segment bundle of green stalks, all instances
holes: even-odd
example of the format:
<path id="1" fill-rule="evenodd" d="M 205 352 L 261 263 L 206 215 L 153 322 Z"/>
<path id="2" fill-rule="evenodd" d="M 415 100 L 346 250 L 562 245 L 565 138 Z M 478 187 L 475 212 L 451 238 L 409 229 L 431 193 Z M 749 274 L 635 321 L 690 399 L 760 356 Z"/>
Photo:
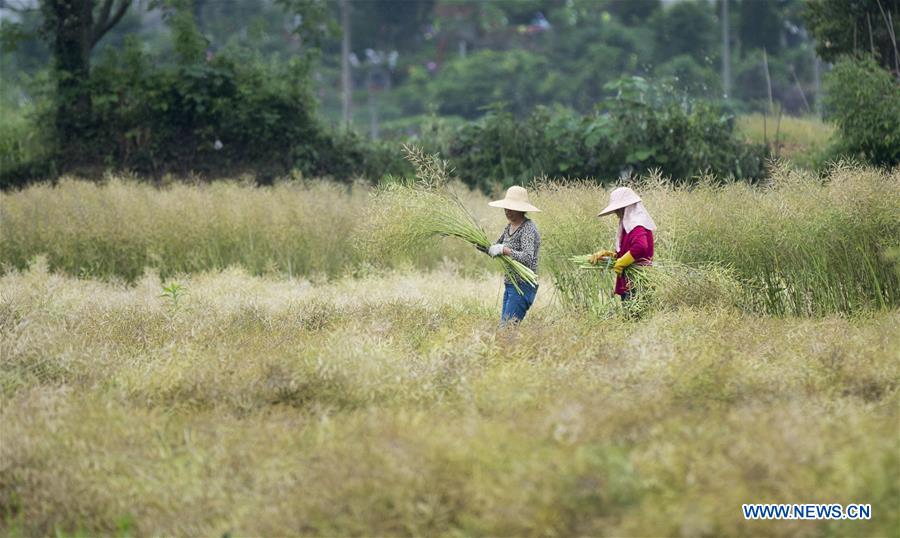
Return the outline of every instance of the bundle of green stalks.
<path id="1" fill-rule="evenodd" d="M 380 193 L 392 221 L 402 223 L 403 232 L 393 234 L 394 240 L 401 244 L 396 245 L 411 250 L 437 236 L 459 238 L 485 253 L 491 244 L 486 233 L 459 197 L 448 188 L 449 169 L 446 162 L 432 155 L 426 155 L 421 149 L 411 146 L 403 146 L 406 157 L 416 168 L 416 182 L 395 181 L 388 184 Z M 528 267 L 504 254 L 495 258 L 500 264 L 517 291 L 522 294 L 519 284 L 523 281 L 536 286 L 536 274 Z"/>
<path id="2" fill-rule="evenodd" d="M 611 273 L 616 259 L 608 257 L 596 264 L 589 263 L 590 255 L 575 255 L 567 259 L 579 269 L 602 270 L 601 278 L 597 279 L 592 271 L 589 278 L 567 278 L 562 274 L 556 274 L 557 285 L 564 298 L 602 317 L 613 315 L 623 310 L 626 314 L 639 317 L 651 311 L 688 306 L 715 305 L 736 307 L 751 310 L 755 307 L 749 299 L 748 291 L 738 280 L 730 269 L 714 264 L 693 266 L 673 261 L 655 261 L 653 265 L 634 264 L 623 269 L 632 293 L 629 301 L 621 302 L 611 297 L 614 279 Z"/>
<path id="3" fill-rule="evenodd" d="M 590 289 L 599 286 L 598 292 L 580 293 L 572 293 L 573 296 L 579 296 L 583 299 L 589 297 L 589 310 L 601 316 L 613 315 L 619 312 L 620 307 L 624 307 L 627 314 L 639 315 L 649 310 L 653 302 L 651 297 L 655 282 L 654 275 L 647 271 L 648 266 L 631 265 L 623 270 L 630 283 L 633 294 L 633 298 L 624 304 L 611 296 L 614 280 L 611 274 L 616 261 L 615 257 L 609 256 L 603 258 L 597 263 L 591 263 L 592 254 L 569 256 L 569 262 L 573 263 L 578 269 L 601 270 L 608 273 L 608 277 L 601 282 L 593 278 L 586 281 Z M 569 287 L 583 285 L 584 281 L 568 283 Z"/>

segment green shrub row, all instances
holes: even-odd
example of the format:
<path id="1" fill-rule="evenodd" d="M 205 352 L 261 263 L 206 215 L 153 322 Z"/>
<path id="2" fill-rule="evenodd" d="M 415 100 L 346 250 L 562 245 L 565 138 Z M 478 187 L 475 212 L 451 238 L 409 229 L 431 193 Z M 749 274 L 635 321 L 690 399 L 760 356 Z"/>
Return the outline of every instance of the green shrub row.
<path id="1" fill-rule="evenodd" d="M 623 175 L 636 175 L 655 168 L 678 181 L 686 181 L 709 171 L 721 178 L 737 178 L 755 181 L 764 175 L 766 148 L 762 145 L 745 143 L 736 136 L 733 116 L 725 109 L 712 103 L 687 99 L 668 86 L 655 86 L 641 77 L 625 77 L 606 85 L 616 96 L 599 104 L 593 114 L 582 116 L 568 109 L 540 107 L 521 121 L 500 106 L 494 107 L 480 120 L 467 123 L 436 139 L 425 137 L 425 145 L 435 147 L 448 157 L 465 184 L 487 190 L 497 183 L 505 185 L 528 182 L 536 176 L 594 178 L 606 183 Z"/>
<path id="2" fill-rule="evenodd" d="M 329 129 L 318 120 L 306 62 L 267 62 L 226 51 L 214 58 L 159 66 L 132 40 L 120 51 L 109 52 L 92 71 L 92 120 L 85 140 L 67 141 L 67 159 L 54 160 L 51 152 L 25 151 L 25 141 L 49 139 L 19 120 L 0 127 L 0 188 L 84 167 L 95 177 L 98 169 L 128 170 L 140 175 L 197 174 L 207 177 L 234 177 L 249 171 L 263 183 L 290 173 L 348 181 L 361 176 L 374 181 L 388 174 L 404 176 L 412 172 L 401 156 L 399 141 L 371 142 L 350 131 Z M 606 183 L 624 175 L 638 175 L 655 169 L 681 183 L 706 174 L 755 181 L 765 176 L 766 147 L 744 141 L 736 134 L 734 116 L 722 104 L 689 98 L 673 87 L 627 76 L 604 86 L 612 96 L 597 105 L 594 112 L 585 116 L 565 107 L 539 107 L 520 117 L 501 102 L 489 107 L 481 119 L 450 124 L 440 119 L 423 128 L 418 140 L 428 151 L 439 152 L 448 159 L 465 185 L 487 191 L 499 185 L 530 182 L 534 177 L 591 178 Z M 838 143 L 830 149 L 822 148 L 822 163 L 842 155 L 882 166 L 900 163 L 900 87 L 889 73 L 866 61 L 843 60 L 828 79 L 827 115 L 838 124 Z M 47 117 L 37 117 L 36 123 L 50 125 Z"/>

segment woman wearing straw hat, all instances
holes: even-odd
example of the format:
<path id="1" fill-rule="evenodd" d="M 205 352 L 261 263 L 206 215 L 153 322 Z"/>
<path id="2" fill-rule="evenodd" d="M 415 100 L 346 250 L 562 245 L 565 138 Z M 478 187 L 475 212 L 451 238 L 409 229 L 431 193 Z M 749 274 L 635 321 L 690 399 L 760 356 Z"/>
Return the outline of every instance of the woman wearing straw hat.
<path id="1" fill-rule="evenodd" d="M 614 270 L 617 275 L 615 289 L 615 294 L 621 296 L 623 300 L 631 298 L 632 292 L 627 278 L 623 273 L 624 269 L 632 264 L 651 265 L 654 248 L 653 232 L 656 228 L 655 223 L 643 205 L 639 196 L 631 188 L 621 187 L 611 191 L 608 205 L 597 216 L 601 217 L 613 213 L 619 217 L 619 224 L 615 244 L 616 251 L 602 250 L 595 253 L 589 259 L 590 263 L 596 264 L 605 259 L 615 256 Z"/>
<path id="2" fill-rule="evenodd" d="M 489 202 L 489 206 L 503 208 L 509 222 L 495 244 L 486 251 L 492 257 L 506 255 L 523 264 L 536 273 L 540 246 L 540 235 L 534 222 L 526 217 L 526 212 L 540 212 L 540 210 L 529 203 L 526 189 L 519 186 L 512 186 L 507 190 L 504 199 Z M 504 280 L 505 286 L 502 310 L 501 323 L 521 321 L 533 303 L 537 292 L 537 287 L 519 279 L 516 282 L 522 292 L 521 296 L 507 276 Z"/>

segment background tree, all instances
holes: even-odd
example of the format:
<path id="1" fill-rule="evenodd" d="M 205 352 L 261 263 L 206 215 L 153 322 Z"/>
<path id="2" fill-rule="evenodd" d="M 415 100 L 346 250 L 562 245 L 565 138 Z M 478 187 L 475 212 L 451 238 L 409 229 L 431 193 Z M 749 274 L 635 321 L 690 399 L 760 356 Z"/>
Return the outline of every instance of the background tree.
<path id="1" fill-rule="evenodd" d="M 41 5 L 43 17 L 43 35 L 53 55 L 56 87 L 55 126 L 59 140 L 78 140 L 84 137 L 91 123 L 90 68 L 91 53 L 99 40 L 120 21 L 131 5 L 132 0 L 103 0 L 102 4 L 94 0 L 45 0 Z"/>
<path id="2" fill-rule="evenodd" d="M 716 14 L 714 6 L 703 2 L 680 2 L 658 12 L 651 18 L 651 24 L 657 34 L 657 42 L 656 59 L 658 63 L 678 55 L 687 54 L 698 60 L 703 60 L 712 51 L 717 50 L 718 38 Z"/>
<path id="3" fill-rule="evenodd" d="M 624 23 L 628 25 L 638 25 L 643 24 L 662 7 L 660 0 L 631 0 L 626 2 L 618 1 L 614 1 L 610 3 L 608 8 L 611 13 L 619 18 Z"/>
<path id="4" fill-rule="evenodd" d="M 898 53 L 897 35 L 900 34 L 900 0 L 814 0 L 809 3 L 805 12 L 805 21 L 810 31 L 817 41 L 816 49 L 821 58 L 827 61 L 836 61 L 841 55 L 868 52 L 872 54 L 883 68 L 893 71 L 895 75 L 900 76 L 900 57 Z"/>
<path id="5" fill-rule="evenodd" d="M 425 0 L 413 2 L 406 0 L 369 0 L 355 1 L 349 0 L 353 10 L 352 31 L 356 50 L 368 48 L 379 50 L 406 50 L 422 44 L 421 28 L 430 18 L 436 0 Z"/>
<path id="6" fill-rule="evenodd" d="M 784 27 L 783 8 L 787 1 L 783 0 L 776 2 L 760 2 L 753 0 L 741 0 L 738 5 L 738 36 L 742 53 L 748 52 L 759 49 L 765 49 L 769 55 L 780 53 L 784 39 Z"/>

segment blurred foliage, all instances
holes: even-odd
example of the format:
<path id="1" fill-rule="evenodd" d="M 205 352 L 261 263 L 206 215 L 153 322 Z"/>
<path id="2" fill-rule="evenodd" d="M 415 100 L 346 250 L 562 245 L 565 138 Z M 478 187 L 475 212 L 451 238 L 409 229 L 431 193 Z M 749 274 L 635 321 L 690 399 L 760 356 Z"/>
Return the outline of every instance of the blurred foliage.
<path id="1" fill-rule="evenodd" d="M 766 149 L 761 145 L 744 143 L 735 136 L 733 116 L 719 106 L 682 97 L 668 84 L 652 84 L 640 77 L 625 77 L 606 85 L 606 90 L 616 95 L 602 102 L 594 113 L 583 116 L 569 109 L 538 107 L 532 114 L 520 120 L 500 105 L 492 107 L 483 118 L 459 127 L 433 147 L 446 152 L 460 177 L 466 184 L 488 190 L 497 182 L 506 185 L 530 182 L 535 176 L 594 178 L 604 181 L 614 180 L 620 176 L 657 169 L 678 180 L 686 181 L 709 170 L 721 177 L 734 177 L 752 180 L 762 177 Z"/>
<path id="2" fill-rule="evenodd" d="M 38 114 L 33 105 L 18 107 L 13 107 L 3 101 L 0 105 L 0 116 L 3 120 L 0 124 L 0 187 L 24 182 L 23 179 L 28 178 L 45 176 L 51 171 L 46 151 L 47 141 L 42 138 L 43 133 L 33 127 L 34 117 Z"/>
<path id="3" fill-rule="evenodd" d="M 654 14 L 649 23 L 657 37 L 655 57 L 656 61 L 663 61 L 677 55 L 686 54 L 698 59 L 702 59 L 716 51 L 719 38 L 715 11 L 704 2 L 678 2 L 664 10 L 658 11 Z"/>
<path id="4" fill-rule="evenodd" d="M 837 153 L 853 156 L 876 165 L 893 166 L 900 164 L 900 83 L 888 72 L 880 68 L 877 62 L 870 57 L 859 59 L 845 57 L 840 60 L 826 79 L 827 93 L 825 103 L 827 117 L 838 125 L 839 138 L 836 148 Z"/>
<path id="5" fill-rule="evenodd" d="M 89 167 L 127 169 L 150 174 L 191 171 L 214 174 L 250 171 L 265 179 L 289 171 L 345 178 L 407 172 L 397 150 L 354 134 L 367 126 L 394 140 L 417 136 L 472 168 L 470 184 L 547 174 L 616 177 L 620 171 L 658 166 L 675 177 L 688 177 L 707 167 L 728 174 L 758 177 L 759 168 L 740 146 L 711 148 L 699 131 L 717 133 L 732 141 L 730 112 L 768 111 L 769 82 L 762 62 L 766 50 L 773 99 L 786 114 L 812 114 L 816 109 L 812 42 L 801 25 L 805 3 L 799 0 L 730 0 L 732 91 L 723 109 L 721 75 L 721 2 L 662 2 L 658 0 L 544 0 L 477 2 L 450 0 L 350 0 L 351 48 L 359 62 L 353 69 L 353 123 L 346 133 L 341 122 L 339 3 L 320 0 L 280 0 L 256 3 L 169 0 L 153 2 L 150 10 L 133 9 L 98 42 L 91 57 L 91 119 L 87 136 L 67 139 Z M 3 134 L 14 144 L 1 170 L 4 185 L 53 170 L 43 152 L 20 150 L 20 141 L 51 140 L 44 131 L 54 123 L 45 109 L 54 92 L 29 82 L 48 64 L 48 47 L 34 38 L 41 16 L 34 13 L 3 19 L 4 78 L 9 110 L 19 115 Z M 615 81 L 624 76 L 667 81 L 671 95 L 650 115 L 636 104 L 624 104 Z M 371 83 L 368 49 L 386 55 L 397 50 L 397 63 L 381 64 L 378 83 Z M 684 157 L 688 147 L 668 141 L 696 129 L 693 157 Z M 828 11 L 833 1 L 811 2 L 809 21 Z M 595 156 L 597 136 L 603 139 L 603 158 Z M 898 0 L 882 1 L 889 12 Z M 737 150 L 728 164 L 721 155 Z"/>
<path id="6" fill-rule="evenodd" d="M 401 161 L 376 144 L 368 144 L 352 133 L 332 133 L 322 125 L 316 114 L 316 102 L 310 88 L 310 57 L 298 57 L 287 62 L 267 61 L 258 53 L 234 46 L 215 54 L 207 54 L 207 42 L 194 23 L 191 11 L 178 9 L 169 19 L 175 63 L 162 62 L 144 48 L 135 35 L 125 39 L 121 48 L 106 48 L 92 67 L 85 85 L 91 101 L 85 117 L 79 118 L 82 135 L 59 142 L 67 155 L 79 155 L 77 160 L 54 161 L 52 148 L 38 159 L 26 149 L 29 140 L 48 135 L 52 129 L 30 129 L 23 114 L 16 115 L 19 120 L 6 126 L 0 134 L 4 155 L 0 184 L 5 187 L 43 176 L 51 166 L 62 172 L 109 168 L 124 169 L 156 177 L 166 173 L 232 174 L 251 169 L 263 182 L 292 171 L 311 176 L 328 176 L 344 180 L 361 175 L 376 179 L 385 173 L 403 173 Z M 33 114 L 33 125 L 53 125 L 54 110 L 47 109 Z"/>
<path id="7" fill-rule="evenodd" d="M 665 5 L 658 0 L 623 1 L 601 0 L 542 0 L 491 2 L 461 2 L 454 0 L 425 0 L 410 2 L 397 0 L 351 1 L 351 47 L 357 58 L 365 58 L 366 50 L 399 51 L 399 62 L 390 72 L 390 91 L 379 98 L 385 121 L 423 113 L 433 101 L 456 114 L 464 108 L 468 117 L 480 116 L 479 108 L 495 100 L 484 96 L 504 94 L 502 100 L 524 105 L 517 113 L 525 114 L 536 104 L 563 104 L 587 113 L 603 98 L 602 85 L 622 75 L 676 74 L 683 82 L 682 88 L 702 97 L 717 91 L 709 82 L 719 76 L 721 29 L 718 3 L 682 2 Z M 194 0 L 187 2 L 209 50 L 215 53 L 235 44 L 283 59 L 322 50 L 315 72 L 326 116 L 339 118 L 339 64 L 340 36 L 338 3 L 319 0 L 280 0 L 276 2 L 247 3 Z M 792 69 L 806 87 L 812 86 L 811 56 L 795 54 L 809 42 L 797 37 L 801 0 L 732 1 L 733 53 L 737 62 L 766 46 L 773 64 L 782 51 L 795 53 L 785 60 L 789 68 L 772 75 L 777 100 L 795 86 Z M 127 33 L 138 33 L 147 48 L 160 55 L 160 62 L 173 60 L 172 45 L 159 25 L 159 17 L 133 9 L 98 45 L 98 51 L 108 46 L 120 48 Z M 35 41 L 18 41 L 19 70 L 46 64 L 47 55 L 30 50 Z M 354 69 L 353 75 L 360 99 L 365 100 L 366 77 L 363 69 Z M 516 68 L 517 87 L 538 88 L 510 92 L 507 71 Z M 18 35 L 35 23 L 24 20 L 9 35 Z M 487 59 L 502 64 L 478 77 Z M 796 99 L 784 104 L 789 111 L 805 112 Z M 171 15 L 172 1 L 162 3 L 163 19 Z M 475 83 L 469 89 L 460 80 Z M 479 53 L 490 53 L 472 60 Z"/>
<path id="8" fill-rule="evenodd" d="M 743 115 L 736 118 L 736 129 L 743 138 L 756 143 L 770 145 L 772 149 L 773 157 L 797 167 L 813 170 L 824 171 L 831 167 L 834 156 L 831 146 L 835 130 L 834 126 L 814 116 L 809 116 L 800 118 L 787 116 L 774 117 L 756 113 Z"/>
<path id="9" fill-rule="evenodd" d="M 540 80 L 550 67 L 547 59 L 521 50 L 502 52 L 487 50 L 471 54 L 466 58 L 449 64 L 428 87 L 428 95 L 431 101 L 438 103 L 441 114 L 456 115 L 472 118 L 480 116 L 486 106 L 499 101 L 507 102 L 510 109 L 518 115 L 526 114 L 537 104 L 551 99 L 556 81 L 552 78 Z"/>
<path id="10" fill-rule="evenodd" d="M 435 104 L 439 113 L 474 118 L 484 114 L 486 104 L 505 100 L 508 109 L 521 119 L 537 105 L 561 104 L 587 114 L 608 95 L 603 85 L 624 75 L 673 77 L 677 88 L 695 97 L 722 99 L 720 3 L 682 2 L 667 4 L 650 0 L 643 2 L 578 1 L 566 2 L 548 0 L 523 2 L 435 2 L 433 24 L 409 24 L 408 31 L 422 38 L 399 53 L 399 65 L 391 72 L 392 86 L 378 95 L 380 119 L 389 121 L 422 114 Z M 812 44 L 801 25 L 802 3 L 796 0 L 772 0 L 768 2 L 742 2 L 731 0 L 731 38 L 734 106 L 761 112 L 767 105 L 768 87 L 762 60 L 763 46 L 768 50 L 773 98 L 790 114 L 809 114 L 816 102 Z M 338 64 L 326 60 L 318 71 L 324 114 L 336 119 L 340 117 Z M 353 48 L 358 56 L 369 43 L 382 43 L 378 30 L 361 30 L 353 26 Z M 362 70 L 355 70 L 356 102 L 368 100 Z M 357 109 L 356 122 L 365 123 L 369 112 Z"/>
<path id="11" fill-rule="evenodd" d="M 655 68 L 654 75 L 663 78 L 668 78 L 677 89 L 690 95 L 715 99 L 719 98 L 722 94 L 722 86 L 721 77 L 707 64 L 699 62 L 689 55 L 683 54 L 674 57 Z"/>
<path id="12" fill-rule="evenodd" d="M 738 23 L 736 29 L 742 49 L 748 50 L 760 50 L 764 49 L 770 54 L 778 55 L 783 46 L 781 37 L 786 16 L 786 11 L 792 3 L 780 0 L 776 1 L 762 2 L 755 0 L 743 0 L 735 3 Z"/>
<path id="13" fill-rule="evenodd" d="M 817 51 L 821 57 L 827 61 L 835 61 L 845 54 L 855 54 L 861 52 L 869 52 L 875 55 L 880 65 L 886 69 L 895 71 L 900 77 L 900 61 L 894 36 L 900 33 L 900 0 L 815 0 L 808 3 L 804 18 L 806 23 L 817 42 Z"/>

